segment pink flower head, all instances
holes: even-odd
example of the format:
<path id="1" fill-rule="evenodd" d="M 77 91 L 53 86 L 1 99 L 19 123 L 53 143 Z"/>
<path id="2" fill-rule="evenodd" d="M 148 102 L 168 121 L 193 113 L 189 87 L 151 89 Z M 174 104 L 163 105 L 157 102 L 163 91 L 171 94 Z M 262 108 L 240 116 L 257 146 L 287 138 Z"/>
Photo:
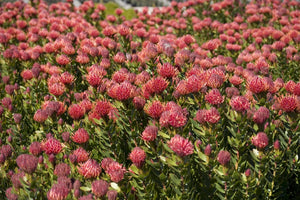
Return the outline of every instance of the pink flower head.
<path id="1" fill-rule="evenodd" d="M 98 162 L 92 159 L 89 159 L 89 160 L 82 164 L 79 164 L 79 167 L 77 167 L 79 174 L 80 174 L 86 178 L 94 178 L 99 176 L 101 172 L 102 171 L 100 165 L 97 163 Z"/>
<path id="2" fill-rule="evenodd" d="M 224 99 L 224 97 L 223 97 L 218 89 L 212 89 L 210 92 L 205 95 L 205 100 L 212 105 L 218 105 L 222 103 L 223 103 Z"/>
<path id="3" fill-rule="evenodd" d="M 222 165 L 224 166 L 229 163 L 231 157 L 229 152 L 227 151 L 223 151 L 223 150 L 219 152 L 217 157 L 217 161 Z"/>
<path id="4" fill-rule="evenodd" d="M 192 154 L 193 154 L 194 148 L 191 142 L 188 141 L 188 139 L 186 139 L 177 134 L 168 142 L 169 147 L 178 155 L 182 157 Z"/>
<path id="5" fill-rule="evenodd" d="M 261 149 L 264 149 L 268 144 L 269 139 L 268 138 L 267 134 L 263 132 L 259 132 L 257 135 L 252 138 L 252 142 L 254 146 L 255 145 L 257 148 Z"/>
<path id="6" fill-rule="evenodd" d="M 86 143 L 89 139 L 89 135 L 85 129 L 81 128 L 77 130 L 72 137 L 72 140 L 77 143 L 79 144 Z"/>
<path id="7" fill-rule="evenodd" d="M 143 132 L 142 135 L 142 139 L 145 141 L 154 141 L 157 136 L 158 128 L 155 126 L 147 126 Z"/>
<path id="8" fill-rule="evenodd" d="M 41 144 L 41 147 L 44 152 L 49 155 L 52 154 L 57 154 L 61 152 L 63 148 L 60 142 L 54 138 L 50 137 L 50 138 L 45 141 L 44 140 Z"/>
<path id="9" fill-rule="evenodd" d="M 242 112 L 248 110 L 250 107 L 250 102 L 243 96 L 234 96 L 231 98 L 230 105 L 233 109 L 234 110 L 238 112 Z"/>
<path id="10" fill-rule="evenodd" d="M 125 169 L 121 164 L 115 161 L 113 161 L 108 164 L 106 172 L 108 173 L 112 181 L 117 182 L 121 181 L 124 177 Z"/>
<path id="11" fill-rule="evenodd" d="M 135 165 L 138 167 L 141 167 L 143 164 L 146 158 L 146 154 L 144 150 L 139 147 L 135 147 L 132 151 L 129 156 L 130 159 L 134 164 Z"/>

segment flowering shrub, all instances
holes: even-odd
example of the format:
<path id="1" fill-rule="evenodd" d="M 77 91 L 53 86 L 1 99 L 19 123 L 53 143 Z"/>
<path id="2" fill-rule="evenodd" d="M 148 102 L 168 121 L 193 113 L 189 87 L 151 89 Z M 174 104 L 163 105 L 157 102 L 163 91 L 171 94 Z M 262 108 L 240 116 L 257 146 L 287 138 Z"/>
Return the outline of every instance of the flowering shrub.
<path id="1" fill-rule="evenodd" d="M 300 191 L 299 179 L 300 165 L 299 157 L 300 85 L 299 79 L 300 5 L 296 0 L 244 1 L 223 0 L 219 1 L 191 0 L 181 3 L 172 2 L 169 7 L 155 8 L 151 14 L 146 7 L 132 19 L 126 19 L 122 9 L 116 9 L 116 15 L 106 15 L 104 5 L 86 1 L 76 9 L 70 1 L 49 5 L 41 1 L 34 0 L 27 4 L 21 1 L 3 4 L 0 11 L 0 125 L 0 199 L 110 199 L 296 199 Z"/>

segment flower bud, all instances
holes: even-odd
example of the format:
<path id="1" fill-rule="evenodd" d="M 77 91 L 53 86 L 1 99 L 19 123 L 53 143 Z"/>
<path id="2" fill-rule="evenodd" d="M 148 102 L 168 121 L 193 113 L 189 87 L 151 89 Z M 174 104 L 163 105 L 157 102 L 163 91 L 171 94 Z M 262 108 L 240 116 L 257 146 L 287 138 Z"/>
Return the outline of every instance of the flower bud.
<path id="1" fill-rule="evenodd" d="M 280 143 L 277 139 L 274 143 L 274 148 L 275 150 L 279 150 L 280 148 Z"/>
<path id="2" fill-rule="evenodd" d="M 208 144 L 205 149 L 204 151 L 205 155 L 210 156 L 211 152 L 211 146 L 212 145 Z"/>
<path id="3" fill-rule="evenodd" d="M 251 175 L 251 170 L 248 168 L 245 172 L 245 176 L 248 177 Z"/>

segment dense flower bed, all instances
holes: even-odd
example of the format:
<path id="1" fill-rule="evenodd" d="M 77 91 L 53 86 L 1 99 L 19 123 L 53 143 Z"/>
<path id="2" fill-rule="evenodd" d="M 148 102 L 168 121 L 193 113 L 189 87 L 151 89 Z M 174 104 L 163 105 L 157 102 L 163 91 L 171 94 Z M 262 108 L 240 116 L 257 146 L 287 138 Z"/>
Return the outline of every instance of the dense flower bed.
<path id="1" fill-rule="evenodd" d="M 117 9 L 115 15 L 104 16 L 105 6 L 87 1 L 78 8 L 73 7 L 71 2 L 48 5 L 43 2 L 33 1 L 28 5 L 20 1 L 6 4 L 0 9 L 0 60 L 1 64 L 0 87 L 0 199 L 47 199 L 51 200 L 74 199 L 86 200 L 95 199 L 295 199 L 300 192 L 299 178 L 300 170 L 299 152 L 300 72 L 299 68 L 300 16 L 300 2 L 287 0 L 283 1 L 275 0 L 250 2 L 227 0 L 221 1 L 191 0 L 184 3 L 172 2 L 171 6 L 155 9 L 149 14 L 146 8 L 131 20 L 126 20 L 121 9 Z"/>

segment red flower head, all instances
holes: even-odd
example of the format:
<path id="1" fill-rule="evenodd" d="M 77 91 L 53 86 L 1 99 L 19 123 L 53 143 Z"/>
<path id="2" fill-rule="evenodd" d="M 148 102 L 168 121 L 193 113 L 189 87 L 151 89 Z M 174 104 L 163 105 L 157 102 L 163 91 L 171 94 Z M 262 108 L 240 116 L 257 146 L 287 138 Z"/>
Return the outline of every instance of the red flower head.
<path id="1" fill-rule="evenodd" d="M 77 163 L 79 163 L 86 162 L 89 158 L 89 153 L 81 147 L 80 147 L 74 151 L 73 154 L 74 156 L 75 154 L 76 158 Z"/>
<path id="2" fill-rule="evenodd" d="M 236 111 L 241 112 L 248 110 L 250 108 L 250 104 L 248 100 L 243 96 L 233 96 L 230 102 L 230 106 Z"/>
<path id="3" fill-rule="evenodd" d="M 159 118 L 163 112 L 164 110 L 164 106 L 161 102 L 157 100 L 157 101 L 150 102 L 144 107 L 144 111 L 151 117 L 155 119 Z"/>
<path id="4" fill-rule="evenodd" d="M 110 158 L 104 158 L 101 162 L 101 166 L 106 172 L 108 169 L 108 167 L 110 163 L 114 162 L 114 160 Z"/>
<path id="5" fill-rule="evenodd" d="M 17 157 L 16 162 L 19 168 L 25 172 L 31 174 L 36 170 L 38 163 L 38 158 L 35 157 L 35 156 L 28 154 L 22 154 Z"/>
<path id="6" fill-rule="evenodd" d="M 197 77 L 199 76 L 193 75 L 189 77 L 187 78 L 189 79 L 187 79 L 185 87 L 188 92 L 188 93 L 199 92 L 202 87 L 205 86 L 206 82 L 206 81 L 201 78 Z M 177 87 L 178 89 L 178 86 Z"/>
<path id="7" fill-rule="evenodd" d="M 285 96 L 281 96 L 279 99 L 280 109 L 281 109 L 286 112 L 290 112 L 294 111 L 297 107 L 297 98 L 295 96 L 291 95 L 287 95 Z"/>
<path id="8" fill-rule="evenodd" d="M 299 82 L 294 86 L 293 93 L 295 95 L 300 96 L 300 82 Z"/>
<path id="9" fill-rule="evenodd" d="M 25 80 L 29 80 L 33 78 L 33 74 L 31 70 L 26 69 L 21 72 L 21 77 Z"/>
<path id="10" fill-rule="evenodd" d="M 38 156 L 42 151 L 41 144 L 38 142 L 34 142 L 30 145 L 29 150 L 29 152 L 35 156 Z"/>
<path id="11" fill-rule="evenodd" d="M 204 120 L 209 123 L 213 124 L 217 123 L 220 119 L 221 118 L 219 113 L 217 109 L 214 107 L 210 108 L 212 109 L 206 110 L 204 117 Z"/>
<path id="12" fill-rule="evenodd" d="M 174 68 L 176 67 L 174 67 L 169 63 L 164 63 L 163 65 L 159 64 L 157 66 L 157 71 L 159 74 L 161 76 L 165 78 L 168 78 L 175 77 L 178 73 L 177 69 Z"/>
<path id="13" fill-rule="evenodd" d="M 261 149 L 265 148 L 268 144 L 268 142 L 269 140 L 267 135 L 263 132 L 259 132 L 257 135 L 252 138 L 252 142 L 254 146 L 255 145 L 257 148 Z"/>
<path id="14" fill-rule="evenodd" d="M 251 78 L 250 79 L 247 83 L 247 86 L 250 91 L 256 94 L 267 91 L 269 89 L 268 84 L 265 80 L 266 79 L 261 78 L 257 76 L 255 76 Z"/>
<path id="15" fill-rule="evenodd" d="M 187 119 L 186 114 L 184 114 L 180 107 L 180 110 L 176 110 L 176 109 L 168 111 L 163 112 L 160 119 L 160 123 L 163 127 L 167 127 L 169 125 L 175 127 L 181 127 L 185 125 L 187 121 Z"/>
<path id="16" fill-rule="evenodd" d="M 167 87 L 169 83 L 164 78 L 160 77 L 157 77 L 155 78 L 149 81 L 151 81 L 151 89 L 153 93 L 159 94 L 163 92 Z"/>
<path id="17" fill-rule="evenodd" d="M 59 82 L 58 83 L 54 83 L 49 85 L 48 88 L 50 93 L 56 96 L 58 96 L 62 95 L 65 91 L 65 85 L 63 83 Z"/>
<path id="18" fill-rule="evenodd" d="M 203 110 L 205 109 L 201 110 L 198 110 L 194 119 L 195 120 L 202 124 L 205 123 L 205 119 L 206 111 L 208 110 Z"/>
<path id="19" fill-rule="evenodd" d="M 66 65 L 70 63 L 70 58 L 68 56 L 64 55 L 59 55 L 61 56 L 56 57 L 56 62 L 61 65 Z"/>
<path id="20" fill-rule="evenodd" d="M 50 190 L 48 191 L 47 196 L 48 200 L 62 200 L 66 199 L 70 191 L 68 187 L 66 185 L 62 184 L 54 184 Z"/>
<path id="21" fill-rule="evenodd" d="M 145 141 L 154 141 L 156 139 L 158 131 L 158 128 L 155 126 L 147 126 L 143 132 L 142 135 L 142 139 Z"/>
<path id="22" fill-rule="evenodd" d="M 136 109 L 141 110 L 144 108 L 145 103 L 146 103 L 144 98 L 140 97 L 134 97 L 133 99 L 133 103 Z"/>
<path id="23" fill-rule="evenodd" d="M 82 118 L 84 116 L 85 112 L 85 111 L 84 107 L 78 104 L 73 104 L 68 108 L 68 112 L 70 116 L 70 117 L 76 120 Z"/>
<path id="24" fill-rule="evenodd" d="M 114 161 L 110 163 L 109 163 L 107 167 L 107 173 L 108 173 L 110 177 L 113 182 L 117 182 L 121 181 L 124 177 L 125 170 L 122 165 L 115 161 Z"/>
<path id="25" fill-rule="evenodd" d="M 82 164 L 78 164 L 81 166 L 77 167 L 79 174 L 80 174 L 86 178 L 95 178 L 99 176 L 101 172 L 102 171 L 100 165 L 97 163 L 98 162 L 92 159 L 89 159 L 89 160 Z"/>
<path id="26" fill-rule="evenodd" d="M 105 70 L 101 67 L 95 67 L 93 68 L 89 71 L 87 76 L 86 77 L 87 80 L 90 85 L 94 87 L 98 87 L 102 82 L 102 78 L 107 74 L 106 70 Z"/>
<path id="27" fill-rule="evenodd" d="M 107 182 L 103 180 L 96 180 L 92 182 L 92 193 L 97 197 L 101 197 L 105 195 L 107 193 L 108 189 L 109 186 Z"/>
<path id="28" fill-rule="evenodd" d="M 92 104 L 88 99 L 86 99 L 82 100 L 79 104 L 81 106 L 85 109 L 86 113 L 87 112 L 91 110 L 93 105 Z"/>
<path id="29" fill-rule="evenodd" d="M 62 83 L 67 84 L 71 84 L 74 80 L 75 77 L 71 74 L 69 72 L 65 72 L 61 74 L 61 79 Z"/>
<path id="30" fill-rule="evenodd" d="M 211 87 L 212 88 L 217 88 L 221 87 L 222 83 L 223 85 L 224 79 L 218 74 L 212 73 L 209 77 L 207 81 L 207 86 Z"/>
<path id="31" fill-rule="evenodd" d="M 168 142 L 168 146 L 178 155 L 182 157 L 192 154 L 193 154 L 194 148 L 191 142 L 187 141 L 189 140 L 182 137 L 180 135 L 176 135 Z"/>
<path id="32" fill-rule="evenodd" d="M 146 154 L 143 149 L 142 149 L 139 147 L 135 147 L 132 151 L 129 156 L 130 159 L 134 164 L 135 165 L 138 167 L 141 167 L 143 164 L 146 158 Z"/>
<path id="33" fill-rule="evenodd" d="M 125 81 L 120 84 L 115 84 L 111 86 L 108 90 L 108 95 L 111 97 L 116 99 L 120 101 L 126 100 L 132 97 L 134 90 L 134 88 L 129 82 Z"/>
<path id="34" fill-rule="evenodd" d="M 106 101 L 97 101 L 95 106 L 94 111 L 95 112 L 101 116 L 102 117 L 106 115 L 108 115 L 109 112 L 112 108 L 112 106 L 110 102 Z"/>
<path id="35" fill-rule="evenodd" d="M 89 139 L 89 135 L 85 129 L 81 128 L 77 130 L 72 137 L 73 142 L 80 144 L 86 143 Z"/>
<path id="36" fill-rule="evenodd" d="M 38 109 L 34 115 L 33 120 L 34 118 L 34 121 L 41 123 L 47 120 L 48 116 L 47 111 L 45 110 Z"/>
<path id="37" fill-rule="evenodd" d="M 269 117 L 270 114 L 268 109 L 264 107 L 260 107 L 254 114 L 253 117 L 253 121 L 256 123 L 261 124 L 266 121 Z"/>
<path id="38" fill-rule="evenodd" d="M 126 58 L 124 54 L 125 53 L 119 52 L 113 57 L 113 60 L 117 63 L 124 63 L 126 60 Z"/>
<path id="39" fill-rule="evenodd" d="M 213 105 L 218 105 L 222 103 L 223 103 L 224 99 L 224 97 L 223 97 L 218 89 L 212 89 L 210 92 L 205 95 L 205 100 L 209 103 Z"/>
<path id="40" fill-rule="evenodd" d="M 13 187 L 11 187 L 7 189 L 6 190 L 5 194 L 8 200 L 17 200 L 18 199 L 18 195 L 13 192 L 12 193 Z"/>
<path id="41" fill-rule="evenodd" d="M 50 138 L 45 141 L 44 140 L 41 144 L 41 147 L 44 152 L 49 155 L 52 154 L 57 154 L 61 152 L 63 148 L 60 142 L 57 140 L 51 137 Z"/>
<path id="42" fill-rule="evenodd" d="M 109 190 L 107 193 L 108 200 L 116 200 L 118 195 L 118 192 L 114 190 Z"/>
<path id="43" fill-rule="evenodd" d="M 70 175 L 71 169 L 69 165 L 65 163 L 61 163 L 55 166 L 54 174 L 59 177 L 64 177 L 62 176 L 66 177 Z"/>
<path id="44" fill-rule="evenodd" d="M 236 86 L 240 85 L 243 81 L 243 79 L 236 75 L 233 76 L 229 78 L 229 82 Z"/>
<path id="45" fill-rule="evenodd" d="M 228 164 L 231 158 L 230 153 L 227 151 L 223 151 L 223 150 L 219 152 L 217 157 L 217 161 L 222 165 L 224 166 Z"/>

